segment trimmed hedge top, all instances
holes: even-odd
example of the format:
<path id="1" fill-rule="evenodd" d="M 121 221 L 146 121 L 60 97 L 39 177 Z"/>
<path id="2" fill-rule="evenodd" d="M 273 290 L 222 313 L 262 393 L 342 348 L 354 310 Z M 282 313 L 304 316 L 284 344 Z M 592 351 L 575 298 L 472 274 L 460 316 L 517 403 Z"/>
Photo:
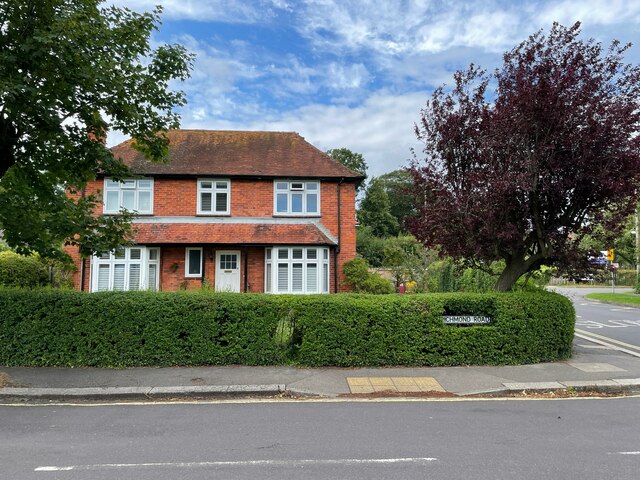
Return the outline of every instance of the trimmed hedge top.
<path id="1" fill-rule="evenodd" d="M 568 358 L 571 353 L 575 314 L 569 299 L 554 293 L 467 294 L 462 293 L 382 296 L 353 294 L 296 296 L 291 295 L 236 294 L 202 292 L 122 292 L 86 293 L 50 290 L 0 290 L 0 364 L 31 366 L 87 366 L 106 367 L 233 364 L 260 365 L 294 364 L 304 366 L 429 366 L 479 364 L 521 364 Z M 487 315 L 493 319 L 491 325 L 473 326 L 444 325 L 442 315 Z"/>

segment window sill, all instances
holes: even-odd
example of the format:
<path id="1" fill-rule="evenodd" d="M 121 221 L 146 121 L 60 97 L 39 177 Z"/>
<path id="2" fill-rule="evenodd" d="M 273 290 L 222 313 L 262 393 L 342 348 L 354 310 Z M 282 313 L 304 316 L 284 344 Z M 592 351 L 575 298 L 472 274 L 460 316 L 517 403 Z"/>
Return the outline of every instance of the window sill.
<path id="1" fill-rule="evenodd" d="M 150 217 L 154 216 L 153 212 L 149 213 L 133 213 L 131 214 L 135 217 Z M 107 212 L 103 211 L 102 215 L 110 215 L 108 216 L 114 215 L 118 215 L 122 213 L 120 211 L 116 212 Z"/>
<path id="2" fill-rule="evenodd" d="M 196 216 L 201 217 L 229 217 L 232 215 L 229 213 L 202 213 L 198 212 L 197 214 L 196 212 Z"/>
<path id="3" fill-rule="evenodd" d="M 322 216 L 321 214 L 317 213 L 310 214 L 298 213 L 275 213 L 274 212 L 273 217 L 292 217 L 317 218 L 321 218 Z"/>

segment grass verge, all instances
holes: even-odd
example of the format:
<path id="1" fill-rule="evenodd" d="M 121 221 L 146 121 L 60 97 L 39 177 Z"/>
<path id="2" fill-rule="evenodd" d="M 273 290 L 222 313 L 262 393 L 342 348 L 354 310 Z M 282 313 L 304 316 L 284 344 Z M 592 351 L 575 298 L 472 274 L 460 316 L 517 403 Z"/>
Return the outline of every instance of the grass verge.
<path id="1" fill-rule="evenodd" d="M 640 306 L 640 295 L 628 293 L 590 293 L 585 296 L 585 298 L 607 302 L 627 304 Z"/>

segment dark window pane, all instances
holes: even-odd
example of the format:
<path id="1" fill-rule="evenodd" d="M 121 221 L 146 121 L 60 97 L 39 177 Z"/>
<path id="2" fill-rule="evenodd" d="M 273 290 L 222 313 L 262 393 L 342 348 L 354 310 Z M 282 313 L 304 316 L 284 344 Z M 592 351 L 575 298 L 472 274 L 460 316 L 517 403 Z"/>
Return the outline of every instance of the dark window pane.
<path id="1" fill-rule="evenodd" d="M 199 275 L 201 271 L 201 251 L 193 249 L 189 251 L 188 257 L 189 259 L 188 273 L 191 275 Z"/>

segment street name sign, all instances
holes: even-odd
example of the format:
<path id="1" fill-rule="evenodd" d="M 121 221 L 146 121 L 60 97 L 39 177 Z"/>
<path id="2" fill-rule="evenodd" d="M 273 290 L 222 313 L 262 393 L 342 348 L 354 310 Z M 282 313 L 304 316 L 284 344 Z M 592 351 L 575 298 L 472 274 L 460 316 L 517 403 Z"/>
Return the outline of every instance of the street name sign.
<path id="1" fill-rule="evenodd" d="M 484 316 L 466 315 L 444 315 L 443 320 L 445 325 L 483 325 L 490 324 L 492 320 L 491 317 Z"/>

